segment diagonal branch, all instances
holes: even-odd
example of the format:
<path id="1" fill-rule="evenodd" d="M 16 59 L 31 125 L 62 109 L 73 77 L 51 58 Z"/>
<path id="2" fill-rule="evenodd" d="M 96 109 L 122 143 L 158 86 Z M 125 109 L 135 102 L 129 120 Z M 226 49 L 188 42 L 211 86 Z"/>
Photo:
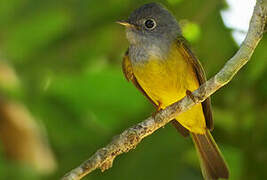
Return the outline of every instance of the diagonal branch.
<path id="1" fill-rule="evenodd" d="M 144 138 L 165 125 L 181 113 L 187 110 L 196 104 L 202 102 L 220 88 L 228 83 L 233 77 L 249 60 L 262 37 L 266 27 L 267 17 L 267 0 L 258 0 L 254 9 L 247 35 L 244 41 L 237 52 L 224 66 L 219 72 L 196 90 L 192 94 L 194 98 L 193 99 L 187 96 L 157 113 L 154 117 L 150 117 L 138 124 L 124 131 L 119 135 L 113 138 L 113 140 L 106 146 L 100 149 L 87 160 L 78 167 L 74 169 L 64 176 L 61 180 L 78 180 L 98 168 L 99 168 L 103 171 L 111 167 L 115 157 L 130 150 L 135 148 L 141 141 Z"/>

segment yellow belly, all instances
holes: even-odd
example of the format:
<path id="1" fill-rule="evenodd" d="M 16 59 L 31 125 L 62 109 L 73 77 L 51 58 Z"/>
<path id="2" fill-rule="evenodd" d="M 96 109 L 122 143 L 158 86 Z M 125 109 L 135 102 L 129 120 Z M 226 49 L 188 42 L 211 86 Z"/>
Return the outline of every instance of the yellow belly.
<path id="1" fill-rule="evenodd" d="M 151 56 L 147 63 L 141 64 L 133 64 L 133 70 L 134 74 L 138 81 L 141 86 L 147 94 L 156 104 L 162 108 L 164 108 L 173 103 L 183 98 L 186 94 L 186 90 L 195 91 L 199 86 L 198 80 L 192 66 L 188 60 L 183 59 L 183 56 L 179 52 L 174 46 L 170 52 L 169 58 L 166 60 L 161 60 Z M 202 105 L 198 104 L 187 111 L 179 115 L 176 119 L 181 124 L 190 131 L 195 133 L 199 133 L 204 134 L 206 126 L 204 115 L 202 109 Z"/>

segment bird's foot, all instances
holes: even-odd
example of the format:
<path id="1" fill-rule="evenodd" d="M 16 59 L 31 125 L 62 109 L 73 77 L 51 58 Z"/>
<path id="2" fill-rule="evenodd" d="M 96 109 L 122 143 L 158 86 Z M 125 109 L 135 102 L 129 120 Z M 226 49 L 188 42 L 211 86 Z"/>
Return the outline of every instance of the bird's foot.
<path id="1" fill-rule="evenodd" d="M 190 97 L 190 98 L 195 104 L 197 101 L 197 99 L 195 98 L 190 90 L 186 90 L 186 95 Z"/>
<path id="2" fill-rule="evenodd" d="M 159 111 L 163 109 L 162 107 L 162 103 L 159 101 L 157 101 L 158 103 L 157 107 L 155 112 L 152 113 L 152 117 L 155 118 L 155 116 Z"/>

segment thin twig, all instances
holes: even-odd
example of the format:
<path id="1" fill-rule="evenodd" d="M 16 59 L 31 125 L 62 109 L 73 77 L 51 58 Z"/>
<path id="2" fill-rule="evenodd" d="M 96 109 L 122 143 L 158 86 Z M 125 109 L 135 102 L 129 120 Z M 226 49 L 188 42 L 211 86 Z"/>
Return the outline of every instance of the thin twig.
<path id="1" fill-rule="evenodd" d="M 124 131 L 119 135 L 113 138 L 113 140 L 106 146 L 100 149 L 87 160 L 78 167 L 74 169 L 64 176 L 61 180 L 78 180 L 98 168 L 99 168 L 103 171 L 111 167 L 115 157 L 130 150 L 135 148 L 140 141 L 144 138 L 165 125 L 181 113 L 187 110 L 196 104 L 202 102 L 221 87 L 228 83 L 239 70 L 248 62 L 263 34 L 267 18 L 267 0 L 258 0 L 254 9 L 247 35 L 244 41 L 237 52 L 224 66 L 217 74 L 192 93 L 194 100 L 187 96 L 157 113 L 154 117 L 150 117 L 138 124 Z"/>

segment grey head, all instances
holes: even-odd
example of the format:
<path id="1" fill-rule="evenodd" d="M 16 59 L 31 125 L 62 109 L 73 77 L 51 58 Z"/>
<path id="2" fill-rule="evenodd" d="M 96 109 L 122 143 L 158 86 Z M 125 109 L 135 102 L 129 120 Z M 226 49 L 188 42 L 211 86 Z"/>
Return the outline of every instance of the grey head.
<path id="1" fill-rule="evenodd" d="M 158 3 L 150 3 L 144 5 L 137 9 L 133 11 L 127 20 L 123 21 L 118 21 L 118 23 L 124 25 L 126 28 L 126 32 L 127 38 L 130 43 L 129 53 L 131 60 L 136 61 L 147 59 L 151 55 L 159 56 L 159 58 L 164 58 L 164 55 L 167 53 L 170 46 L 175 40 L 180 33 L 181 35 L 180 29 L 176 20 L 172 14 L 166 9 Z"/>

